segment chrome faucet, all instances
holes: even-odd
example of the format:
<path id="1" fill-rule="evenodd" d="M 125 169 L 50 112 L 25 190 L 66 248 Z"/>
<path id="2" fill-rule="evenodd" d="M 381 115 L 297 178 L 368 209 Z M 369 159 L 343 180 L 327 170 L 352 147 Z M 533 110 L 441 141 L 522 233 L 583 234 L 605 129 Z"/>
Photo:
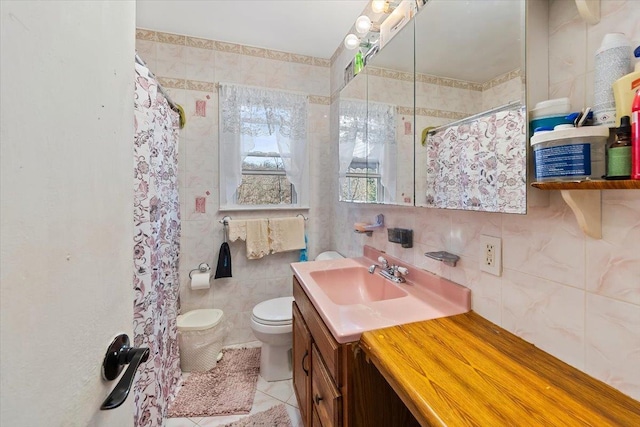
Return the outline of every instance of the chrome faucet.
<path id="1" fill-rule="evenodd" d="M 382 265 L 375 264 L 371 265 L 368 270 L 370 274 L 374 274 L 376 267 L 381 269 L 379 273 L 382 276 L 396 283 L 406 283 L 405 277 L 409 272 L 407 268 L 394 265 L 389 265 L 387 260 L 381 256 L 377 259 Z"/>
<path id="2" fill-rule="evenodd" d="M 374 273 L 376 268 L 386 269 L 390 268 L 387 261 L 384 257 L 380 256 L 377 261 L 381 263 L 381 265 L 376 264 L 372 264 L 369 268 L 368 271 L 371 275 L 372 274 Z"/>

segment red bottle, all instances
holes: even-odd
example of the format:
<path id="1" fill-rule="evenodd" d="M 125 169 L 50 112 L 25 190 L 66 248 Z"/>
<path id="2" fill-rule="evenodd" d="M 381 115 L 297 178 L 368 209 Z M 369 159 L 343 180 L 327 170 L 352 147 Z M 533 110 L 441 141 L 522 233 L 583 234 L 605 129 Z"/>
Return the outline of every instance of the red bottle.
<path id="1" fill-rule="evenodd" d="M 632 131 L 631 144 L 632 142 L 631 165 L 631 178 L 635 180 L 640 180 L 640 89 L 636 91 L 636 92 L 632 106 L 632 117 L 631 121 Z"/>

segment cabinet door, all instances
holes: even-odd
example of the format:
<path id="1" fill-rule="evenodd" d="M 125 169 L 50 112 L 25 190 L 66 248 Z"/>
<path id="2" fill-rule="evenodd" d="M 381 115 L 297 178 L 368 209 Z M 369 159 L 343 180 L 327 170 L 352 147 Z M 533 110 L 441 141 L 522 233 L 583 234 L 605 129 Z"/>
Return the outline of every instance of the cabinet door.
<path id="1" fill-rule="evenodd" d="M 313 411 L 317 412 L 318 418 L 324 427 L 341 427 L 342 423 L 342 396 L 335 386 L 331 377 L 320 355 L 316 346 L 312 344 L 312 387 Z"/>
<path id="2" fill-rule="evenodd" d="M 311 377 L 310 373 L 311 363 L 311 335 L 301 315 L 295 302 L 293 304 L 293 385 L 304 426 L 311 426 L 311 406 L 312 404 L 310 392 L 311 386 Z"/>
<path id="3" fill-rule="evenodd" d="M 310 427 L 323 427 L 321 422 L 320 421 L 317 411 L 314 409 L 313 408 L 312 415 L 312 426 Z"/>

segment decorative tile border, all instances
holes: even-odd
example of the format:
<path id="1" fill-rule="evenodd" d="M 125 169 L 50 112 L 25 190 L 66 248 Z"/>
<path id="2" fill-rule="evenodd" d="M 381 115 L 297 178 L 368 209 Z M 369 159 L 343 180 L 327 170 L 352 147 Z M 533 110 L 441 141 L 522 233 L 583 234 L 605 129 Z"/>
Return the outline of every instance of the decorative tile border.
<path id="1" fill-rule="evenodd" d="M 329 105 L 331 100 L 330 97 L 313 95 L 309 95 L 309 102 L 310 104 Z"/>
<path id="2" fill-rule="evenodd" d="M 219 86 L 217 83 L 173 78 L 162 77 L 156 76 L 161 86 L 165 88 L 180 89 L 212 93 L 217 91 Z M 330 105 L 330 97 L 314 95 L 308 95 L 309 101 L 310 104 L 323 105 Z"/>
<path id="3" fill-rule="evenodd" d="M 473 82 L 443 77 L 430 75 L 426 74 L 416 74 L 416 81 L 435 85 L 455 88 L 469 90 L 478 91 L 482 91 L 482 84 Z"/>
<path id="4" fill-rule="evenodd" d="M 402 115 L 413 115 L 415 111 L 415 115 L 442 118 L 454 120 L 462 119 L 470 116 L 472 114 L 466 113 L 449 111 L 434 109 L 423 108 L 421 107 L 417 108 L 404 106 L 399 106 L 397 109 L 398 113 Z"/>
<path id="5" fill-rule="evenodd" d="M 151 41 L 170 44 L 181 45 L 198 48 L 238 54 L 302 64 L 329 68 L 331 65 L 331 60 L 279 51 L 225 42 L 163 32 L 137 28 L 136 31 L 136 39 Z"/>
<path id="6" fill-rule="evenodd" d="M 486 90 L 494 87 L 501 84 L 513 79 L 520 77 L 524 84 L 524 76 L 520 69 L 516 69 L 497 77 L 482 84 L 482 90 Z"/>
<path id="7" fill-rule="evenodd" d="M 156 32 L 158 42 L 170 44 L 181 45 L 186 45 L 186 36 L 160 32 Z"/>
<path id="8" fill-rule="evenodd" d="M 458 120 L 463 119 L 470 116 L 472 114 L 467 113 L 447 111 L 434 109 L 420 108 L 416 108 L 416 115 L 433 117 L 449 119 L 454 120 Z"/>
<path id="9" fill-rule="evenodd" d="M 153 41 L 157 41 L 157 35 L 155 31 L 148 30 L 136 28 L 136 39 L 142 40 Z"/>
<path id="10" fill-rule="evenodd" d="M 182 79 L 168 78 L 157 76 L 156 77 L 158 81 L 162 87 L 178 89 L 186 89 L 186 80 Z"/>
<path id="11" fill-rule="evenodd" d="M 216 88 L 215 84 L 211 82 L 206 82 L 190 80 L 186 80 L 186 89 L 191 90 L 193 90 L 205 92 L 215 92 Z"/>

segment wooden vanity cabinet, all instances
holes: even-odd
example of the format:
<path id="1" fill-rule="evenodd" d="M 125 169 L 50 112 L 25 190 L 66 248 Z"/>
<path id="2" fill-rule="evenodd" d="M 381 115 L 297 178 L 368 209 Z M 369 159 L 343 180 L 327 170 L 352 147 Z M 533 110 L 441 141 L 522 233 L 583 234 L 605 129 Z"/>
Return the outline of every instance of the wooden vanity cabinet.
<path id="1" fill-rule="evenodd" d="M 294 275 L 293 286 L 293 383 L 304 427 L 416 427 L 420 425 L 372 363 L 371 364 L 360 350 L 358 342 L 339 344 L 333 337 L 298 281 Z"/>
<path id="2" fill-rule="evenodd" d="M 333 337 L 294 275 L 293 282 L 293 359 L 293 384 L 303 422 L 305 427 L 342 427 L 350 425 L 347 415 L 348 404 L 349 372 L 351 360 L 347 355 L 352 353 L 352 348 L 355 343 L 339 344 Z"/>

